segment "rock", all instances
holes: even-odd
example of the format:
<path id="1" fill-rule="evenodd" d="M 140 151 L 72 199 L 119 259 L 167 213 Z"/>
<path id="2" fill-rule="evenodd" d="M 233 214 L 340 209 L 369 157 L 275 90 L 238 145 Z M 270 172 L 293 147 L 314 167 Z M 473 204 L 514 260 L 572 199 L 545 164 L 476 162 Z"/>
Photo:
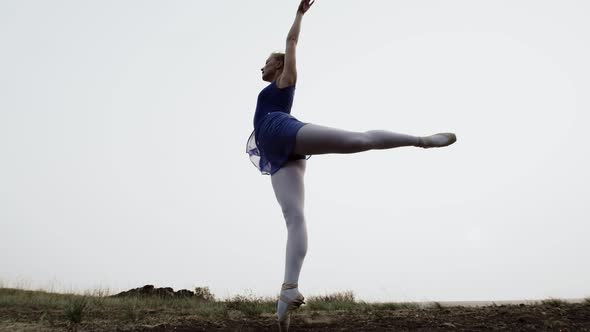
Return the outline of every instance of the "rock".
<path id="1" fill-rule="evenodd" d="M 175 295 L 174 290 L 170 287 L 166 287 L 164 288 L 160 288 L 154 289 L 153 294 L 150 295 L 155 295 L 161 297 L 174 297 Z"/>
<path id="2" fill-rule="evenodd" d="M 175 292 L 173 288 L 169 287 L 165 287 L 157 288 L 152 285 L 145 285 L 145 286 L 121 292 L 110 297 L 148 297 L 171 298 L 195 298 L 207 301 L 215 301 L 214 295 L 210 292 L 208 287 L 197 287 L 194 292 L 190 290 L 184 289 Z"/>
<path id="3" fill-rule="evenodd" d="M 141 288 L 142 293 L 143 292 L 148 293 L 153 292 L 154 288 L 154 286 L 152 285 L 146 285 Z"/>
<path id="4" fill-rule="evenodd" d="M 194 292 L 191 291 L 186 289 L 184 289 L 177 291 L 175 294 L 176 297 L 193 297 L 195 295 Z"/>
<path id="5" fill-rule="evenodd" d="M 111 297 L 130 297 L 134 296 L 145 297 L 175 298 L 176 297 L 181 298 L 192 297 L 195 295 L 192 291 L 184 289 L 177 292 L 174 292 L 173 288 L 169 287 L 156 288 L 152 285 L 145 285 L 145 286 L 121 292 Z"/>

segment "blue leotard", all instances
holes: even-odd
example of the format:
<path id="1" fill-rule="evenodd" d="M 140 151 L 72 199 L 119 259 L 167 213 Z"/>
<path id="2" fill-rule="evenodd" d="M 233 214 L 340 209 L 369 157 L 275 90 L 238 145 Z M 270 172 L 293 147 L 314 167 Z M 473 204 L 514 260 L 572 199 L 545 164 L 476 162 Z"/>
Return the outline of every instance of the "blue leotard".
<path id="1" fill-rule="evenodd" d="M 298 120 L 290 114 L 294 96 L 295 89 L 295 85 L 279 89 L 274 80 L 259 93 L 253 123 L 255 127 L 248 140 L 246 152 L 248 153 L 251 160 L 260 172 L 265 175 L 272 175 L 282 167 L 289 160 L 304 159 L 308 159 L 312 156 L 298 155 L 293 153 L 296 135 L 300 128 L 307 124 Z"/>

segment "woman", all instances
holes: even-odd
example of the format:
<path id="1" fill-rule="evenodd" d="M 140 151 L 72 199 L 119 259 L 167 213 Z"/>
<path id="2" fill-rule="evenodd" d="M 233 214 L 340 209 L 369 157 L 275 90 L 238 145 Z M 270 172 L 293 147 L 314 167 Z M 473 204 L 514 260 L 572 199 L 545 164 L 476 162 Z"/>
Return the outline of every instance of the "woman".
<path id="1" fill-rule="evenodd" d="M 286 331 L 289 325 L 290 313 L 304 303 L 304 298 L 298 289 L 298 280 L 303 261 L 307 251 L 307 233 L 304 212 L 304 174 L 307 160 L 312 155 L 335 153 L 346 154 L 378 149 L 387 149 L 405 146 L 412 146 L 427 148 L 448 146 L 456 141 L 456 136 L 451 133 L 442 133 L 424 137 L 406 135 L 384 130 L 372 130 L 364 132 L 353 132 L 302 122 L 290 115 L 297 78 L 296 65 L 296 50 L 302 18 L 315 1 L 309 0 L 302 0 L 298 7 L 295 20 L 287 36 L 285 53 L 271 53 L 262 69 L 262 80 L 272 82 L 259 93 L 254 118 L 254 129 L 248 141 L 247 152 L 255 166 L 265 175 L 270 175 L 273 188 L 287 225 L 288 234 L 284 280 L 277 306 L 277 313 L 280 330 Z"/>

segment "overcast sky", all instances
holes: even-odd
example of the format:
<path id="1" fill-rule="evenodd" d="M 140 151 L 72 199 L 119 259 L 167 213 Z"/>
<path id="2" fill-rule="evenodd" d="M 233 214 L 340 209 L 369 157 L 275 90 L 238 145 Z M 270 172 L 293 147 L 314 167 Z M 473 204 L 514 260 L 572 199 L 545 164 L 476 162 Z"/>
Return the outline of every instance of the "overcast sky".
<path id="1" fill-rule="evenodd" d="M 356 131 L 383 129 L 415 135 L 455 132 L 459 141 L 447 148 L 425 150 L 411 147 L 350 154 L 314 155 L 307 161 L 305 208 L 310 245 L 299 279 L 300 291 L 307 296 L 350 290 L 362 301 L 434 301 L 578 298 L 590 296 L 590 204 L 590 152 L 587 135 L 590 130 L 590 4 L 586 1 L 390 1 L 317 0 L 304 18 L 297 51 L 298 80 L 291 114 L 305 122 Z M 0 1 L 0 281 L 5 286 L 75 291 L 107 288 L 114 292 L 149 284 L 177 289 L 208 286 L 218 298 L 247 293 L 268 297 L 277 294 L 283 281 L 287 229 L 268 176 L 261 175 L 245 153 L 259 91 L 267 85 L 259 72 L 270 52 L 283 50 L 299 1 L 138 1 L 4 1 Z"/>

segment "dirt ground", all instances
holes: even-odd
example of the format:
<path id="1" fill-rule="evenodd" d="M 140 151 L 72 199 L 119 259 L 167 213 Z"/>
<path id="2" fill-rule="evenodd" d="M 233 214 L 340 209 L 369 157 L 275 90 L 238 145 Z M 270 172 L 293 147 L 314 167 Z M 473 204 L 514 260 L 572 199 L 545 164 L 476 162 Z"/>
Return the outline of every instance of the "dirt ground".
<path id="1" fill-rule="evenodd" d="M 345 312 L 315 313 L 306 316 L 294 314 L 292 318 L 290 331 L 399 331 L 515 331 L 590 331 L 590 306 L 579 304 L 567 304 L 559 307 L 545 306 L 528 306 L 510 305 L 479 307 L 453 307 L 434 309 L 404 309 L 381 312 L 374 314 L 361 314 L 353 315 Z M 268 319 L 246 319 L 226 322 L 219 324 L 205 324 L 201 325 L 188 321 L 174 326 L 148 327 L 140 328 L 132 331 L 170 331 L 170 327 L 179 332 L 201 331 L 279 331 L 272 317 Z"/>
<path id="2" fill-rule="evenodd" d="M 556 305 L 547 304 L 527 305 L 504 305 L 473 307 L 464 307 L 458 306 L 415 309 L 402 309 L 361 313 L 353 313 L 341 311 L 319 312 L 296 312 L 292 315 L 290 331 L 323 331 L 327 332 L 338 331 L 421 331 L 518 331 L 590 331 L 590 305 L 578 303 Z M 208 321 L 195 316 L 176 317 L 164 323 L 127 323 L 123 325 L 107 321 L 82 323 L 76 326 L 68 326 L 65 321 L 44 322 L 35 324 L 34 313 L 10 313 L 8 309 L 3 309 L 0 315 L 3 321 L 0 325 L 0 331 L 87 331 L 91 332 L 118 331 L 136 332 L 143 331 L 155 332 L 174 331 L 178 332 L 215 331 L 236 331 L 251 332 L 278 331 L 275 316 L 268 314 L 258 317 L 246 317 L 238 312 L 223 321 Z M 19 318 L 6 321 L 7 315 L 15 316 Z"/>

